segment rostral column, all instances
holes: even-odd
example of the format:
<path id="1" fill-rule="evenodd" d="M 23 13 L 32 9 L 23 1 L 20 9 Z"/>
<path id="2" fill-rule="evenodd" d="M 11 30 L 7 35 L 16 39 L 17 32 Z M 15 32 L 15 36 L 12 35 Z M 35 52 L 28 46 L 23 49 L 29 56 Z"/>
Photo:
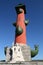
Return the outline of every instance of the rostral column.
<path id="1" fill-rule="evenodd" d="M 15 45 L 16 43 L 19 44 L 26 44 L 26 29 L 25 20 L 25 16 L 26 12 L 25 5 L 22 5 L 20 4 L 16 7 L 15 7 L 17 14 L 17 18 L 16 23 L 12 24 L 16 26 L 15 37 Z"/>

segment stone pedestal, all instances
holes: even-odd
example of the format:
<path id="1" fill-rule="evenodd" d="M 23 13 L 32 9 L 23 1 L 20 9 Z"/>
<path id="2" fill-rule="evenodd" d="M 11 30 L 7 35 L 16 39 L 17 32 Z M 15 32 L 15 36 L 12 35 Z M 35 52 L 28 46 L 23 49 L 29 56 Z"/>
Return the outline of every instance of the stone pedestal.
<path id="1" fill-rule="evenodd" d="M 21 46 L 21 50 L 25 61 L 31 61 L 31 51 L 30 46 L 24 45 L 19 45 Z"/>
<path id="2" fill-rule="evenodd" d="M 13 52 L 12 55 L 12 61 L 11 59 L 10 63 L 16 63 L 18 61 L 25 61 L 22 53 L 21 47 L 17 44 L 11 47 L 11 48 Z"/>
<path id="3" fill-rule="evenodd" d="M 29 46 L 25 45 L 15 44 L 15 45 L 11 47 L 12 52 L 10 50 L 5 50 L 8 51 L 10 51 L 10 53 L 9 53 L 7 52 L 6 54 L 6 58 L 8 58 L 9 58 L 8 60 L 7 59 L 6 59 L 7 61 L 8 62 L 9 59 L 10 64 L 11 63 L 14 63 L 24 61 L 31 61 L 31 50 Z M 11 52 L 12 54 L 11 56 L 10 54 Z M 9 55 L 9 56 L 8 57 L 8 55 Z M 11 61 L 10 59 L 11 58 Z"/>

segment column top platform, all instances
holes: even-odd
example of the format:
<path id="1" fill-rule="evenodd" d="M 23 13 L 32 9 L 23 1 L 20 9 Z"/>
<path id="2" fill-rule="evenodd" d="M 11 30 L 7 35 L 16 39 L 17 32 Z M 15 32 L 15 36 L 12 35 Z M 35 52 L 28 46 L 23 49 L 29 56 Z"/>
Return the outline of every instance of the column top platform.
<path id="1" fill-rule="evenodd" d="M 19 4 L 15 7 L 17 13 L 20 7 L 21 8 L 23 9 L 25 14 L 26 14 L 26 8 L 24 4 Z"/>

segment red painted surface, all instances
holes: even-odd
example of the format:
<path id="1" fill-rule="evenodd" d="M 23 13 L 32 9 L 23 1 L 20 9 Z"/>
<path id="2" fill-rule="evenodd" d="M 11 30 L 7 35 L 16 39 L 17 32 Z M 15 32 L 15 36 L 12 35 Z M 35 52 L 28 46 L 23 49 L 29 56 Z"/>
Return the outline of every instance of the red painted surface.
<path id="1" fill-rule="evenodd" d="M 26 27 L 24 22 L 25 20 L 24 10 L 22 8 L 22 13 L 18 14 L 17 16 L 16 27 L 17 25 L 21 26 L 22 30 L 23 28 L 23 33 L 21 35 L 17 36 L 15 36 L 15 43 L 22 44 L 26 44 Z"/>

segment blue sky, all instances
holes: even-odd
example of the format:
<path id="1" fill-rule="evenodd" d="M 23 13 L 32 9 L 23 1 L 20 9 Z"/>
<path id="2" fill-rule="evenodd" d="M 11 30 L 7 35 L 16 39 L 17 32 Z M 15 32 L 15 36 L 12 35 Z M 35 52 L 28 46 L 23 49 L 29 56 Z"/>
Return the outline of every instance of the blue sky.
<path id="1" fill-rule="evenodd" d="M 27 12 L 25 16 L 26 19 L 30 19 L 30 23 L 29 24 L 26 28 L 26 33 L 27 31 L 26 35 L 27 39 L 27 43 L 25 44 L 30 45 L 31 49 L 34 49 L 34 45 L 37 44 L 39 45 L 39 54 L 35 57 L 32 59 L 43 59 L 43 50 L 42 52 L 43 46 L 43 0 L 0 0 L 0 60 L 5 59 L 4 50 L 5 45 L 6 46 L 10 46 L 8 47 L 12 46 L 12 42 L 14 41 L 15 37 L 15 27 L 13 27 L 12 23 L 15 22 L 16 22 L 16 17 L 17 15 L 14 7 L 19 4 L 21 3 L 26 5 L 26 12 Z"/>

